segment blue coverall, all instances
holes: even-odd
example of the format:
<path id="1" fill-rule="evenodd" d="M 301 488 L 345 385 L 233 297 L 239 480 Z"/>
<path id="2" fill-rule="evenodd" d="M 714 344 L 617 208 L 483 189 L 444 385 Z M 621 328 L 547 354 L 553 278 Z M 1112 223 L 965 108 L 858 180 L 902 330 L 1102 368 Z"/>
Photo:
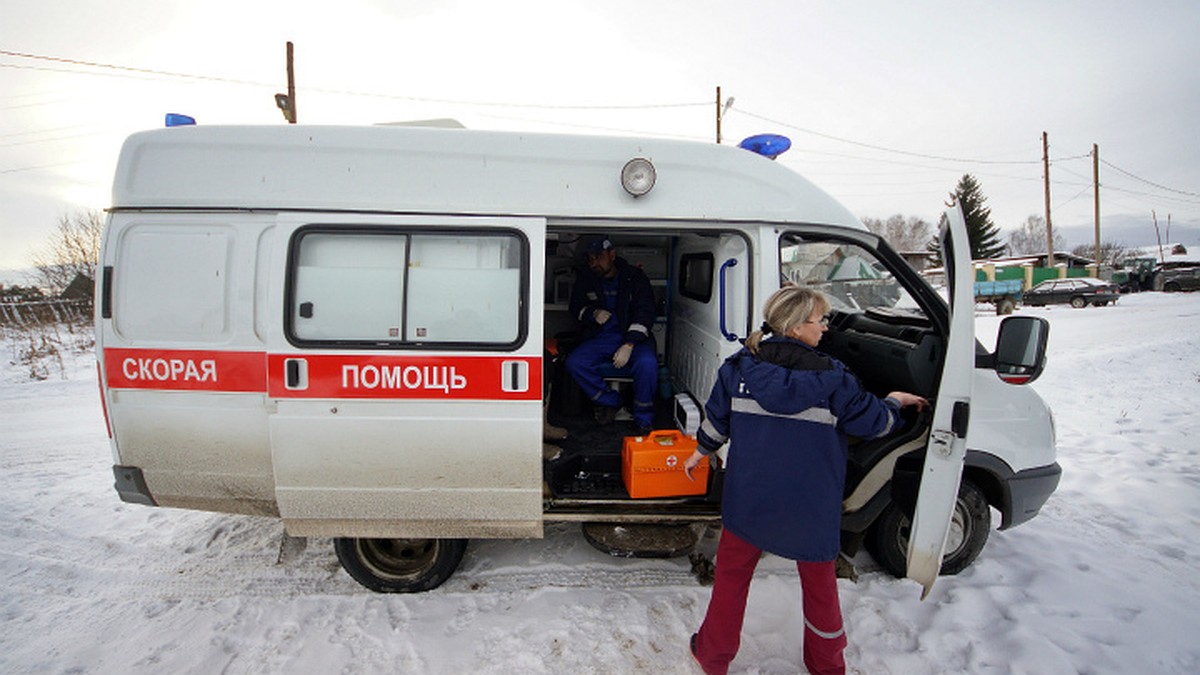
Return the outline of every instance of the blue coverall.
<path id="1" fill-rule="evenodd" d="M 653 399 L 656 386 L 658 366 L 654 339 L 650 332 L 657 314 L 654 297 L 648 278 L 641 270 L 628 264 L 622 257 L 615 258 L 616 273 L 613 279 L 603 279 L 584 267 L 578 272 L 570 303 L 570 311 L 581 324 L 584 340 L 567 355 L 566 368 L 588 397 L 598 406 L 621 407 L 620 394 L 606 387 L 602 372 L 605 365 L 611 367 L 613 355 L 622 344 L 631 343 L 634 347 L 627 366 L 633 379 L 633 414 L 635 423 L 641 428 L 651 428 L 653 424 Z M 593 314 L 600 309 L 607 309 L 612 315 L 604 325 L 597 324 Z"/>

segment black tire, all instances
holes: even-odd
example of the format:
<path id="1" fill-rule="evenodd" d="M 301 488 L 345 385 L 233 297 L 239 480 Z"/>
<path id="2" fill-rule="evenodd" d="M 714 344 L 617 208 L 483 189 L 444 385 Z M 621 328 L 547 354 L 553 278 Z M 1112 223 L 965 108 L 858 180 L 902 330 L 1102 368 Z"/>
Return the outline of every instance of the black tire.
<path id="1" fill-rule="evenodd" d="M 1070 304 L 1072 307 L 1077 309 L 1086 307 L 1088 303 L 1086 299 L 1082 297 L 1077 296 L 1070 299 Z"/>
<path id="2" fill-rule="evenodd" d="M 340 564 L 352 578 L 370 590 L 383 593 L 411 593 L 428 591 L 438 587 L 450 577 L 459 565 L 466 549 L 466 539 L 399 539 L 337 538 L 334 544 Z"/>
<path id="3" fill-rule="evenodd" d="M 1181 286 L 1177 282 L 1168 282 L 1163 285 L 1163 291 L 1169 293 L 1173 293 L 1181 291 Z"/>
<path id="4" fill-rule="evenodd" d="M 1010 298 L 1004 298 L 996 303 L 996 314 L 1001 316 L 1006 315 L 1011 315 L 1014 311 L 1016 306 L 1014 300 Z"/>
<path id="5" fill-rule="evenodd" d="M 940 574 L 945 575 L 957 574 L 970 565 L 982 551 L 990 534 L 991 520 L 990 508 L 981 490 L 968 480 L 963 480 L 960 487 Z M 906 577 L 908 536 L 912 521 L 894 504 L 889 504 L 869 529 L 864 543 L 871 554 L 882 567 L 895 577 L 902 578 Z"/>

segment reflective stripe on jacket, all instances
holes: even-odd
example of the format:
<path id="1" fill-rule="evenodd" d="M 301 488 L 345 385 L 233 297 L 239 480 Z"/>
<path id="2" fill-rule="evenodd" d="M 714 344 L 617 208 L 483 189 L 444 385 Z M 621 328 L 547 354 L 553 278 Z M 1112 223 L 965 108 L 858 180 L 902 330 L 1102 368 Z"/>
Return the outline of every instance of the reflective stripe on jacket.
<path id="1" fill-rule="evenodd" d="M 636 344 L 650 338 L 657 312 L 655 299 L 649 279 L 642 270 L 629 264 L 620 256 L 615 259 L 617 286 L 616 306 L 614 312 L 617 323 L 625 342 Z M 569 306 L 570 312 L 580 323 L 584 339 L 589 338 L 601 331 L 601 327 L 591 318 L 595 310 L 605 308 L 603 281 L 583 265 L 577 272 Z"/>
<path id="2" fill-rule="evenodd" d="M 899 406 L 893 399 L 882 400 L 866 391 L 842 363 L 790 338 L 772 337 L 761 343 L 758 358 L 744 348 L 723 363 L 705 408 L 706 416 L 697 437 L 703 450 L 711 453 L 729 440 L 722 506 L 724 526 L 759 548 L 790 559 L 814 562 L 834 560 L 840 548 L 840 522 L 848 453 L 846 434 L 867 438 L 884 436 L 900 427 Z"/>

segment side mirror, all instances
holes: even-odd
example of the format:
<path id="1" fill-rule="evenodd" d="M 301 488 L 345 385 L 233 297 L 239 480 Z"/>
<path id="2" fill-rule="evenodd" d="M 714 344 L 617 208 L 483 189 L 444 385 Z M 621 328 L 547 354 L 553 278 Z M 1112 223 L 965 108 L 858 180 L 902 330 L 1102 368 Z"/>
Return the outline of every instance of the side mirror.
<path id="1" fill-rule="evenodd" d="M 1042 372 L 1046 363 L 1045 354 L 1048 343 L 1049 323 L 1044 318 L 1023 316 L 1005 318 L 1000 325 L 994 357 L 994 368 L 1003 381 L 1013 384 L 1027 384 L 1035 380 Z"/>

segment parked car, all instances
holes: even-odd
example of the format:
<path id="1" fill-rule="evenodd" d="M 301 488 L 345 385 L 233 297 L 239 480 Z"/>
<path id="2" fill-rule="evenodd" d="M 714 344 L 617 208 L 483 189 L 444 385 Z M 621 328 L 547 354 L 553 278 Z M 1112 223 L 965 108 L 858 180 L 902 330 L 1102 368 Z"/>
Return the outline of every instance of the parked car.
<path id="1" fill-rule="evenodd" d="M 1111 302 L 1115 303 L 1120 294 L 1117 286 L 1095 278 L 1051 279 L 1040 283 L 1024 293 L 1023 300 L 1025 304 L 1033 306 L 1044 306 L 1050 304 L 1069 303 L 1072 307 L 1081 308 L 1088 305 L 1103 306 Z"/>
<path id="2" fill-rule="evenodd" d="M 1200 266 L 1170 266 L 1159 270 L 1155 276 L 1153 285 L 1156 290 L 1161 290 L 1165 292 L 1171 292 L 1188 291 L 1200 289 Z"/>

